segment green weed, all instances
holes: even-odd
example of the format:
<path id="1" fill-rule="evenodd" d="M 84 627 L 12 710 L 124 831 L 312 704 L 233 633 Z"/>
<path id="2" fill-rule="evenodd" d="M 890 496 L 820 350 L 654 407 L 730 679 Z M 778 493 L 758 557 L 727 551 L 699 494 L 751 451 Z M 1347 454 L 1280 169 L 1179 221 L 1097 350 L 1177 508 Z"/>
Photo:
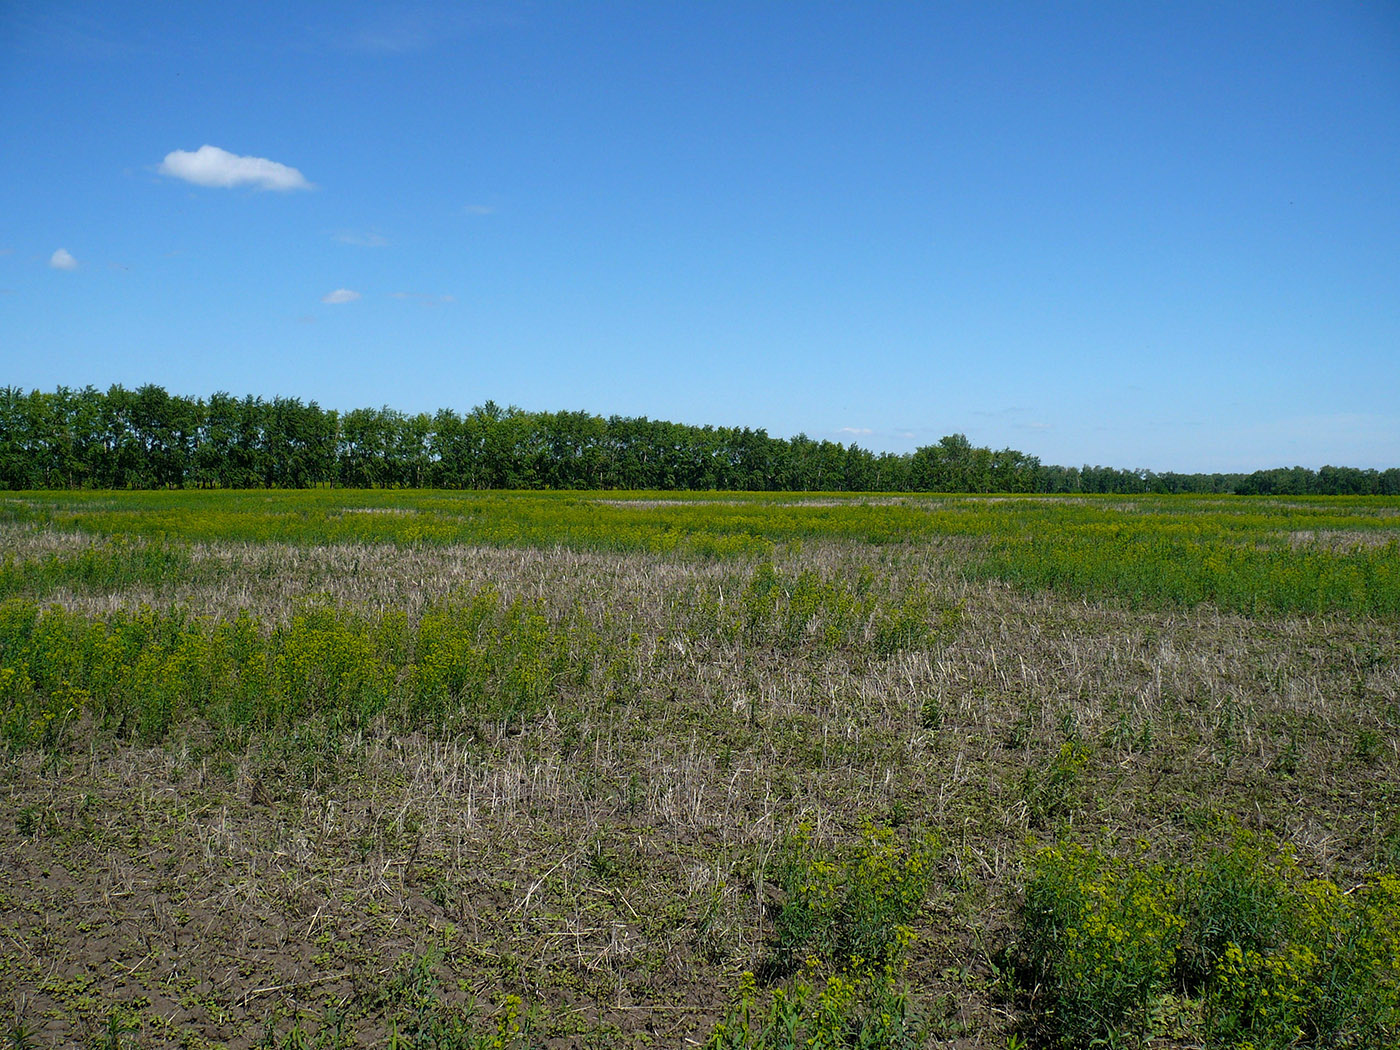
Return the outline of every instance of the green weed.
<path id="1" fill-rule="evenodd" d="M 1326 879 L 1306 879 L 1287 850 L 1242 832 L 1197 862 L 1180 866 L 1118 858 L 1072 845 L 1042 849 L 1033 857 L 1015 953 L 1036 1020 L 1050 1041 L 1067 1048 L 1097 1044 L 1136 1046 L 1159 1034 L 1166 1018 L 1173 1016 L 1208 1047 L 1278 1050 L 1288 1047 L 1390 1046 L 1400 1035 L 1400 877 L 1380 874 L 1348 894 Z"/>
<path id="2" fill-rule="evenodd" d="M 1000 578 L 1024 587 L 1159 606 L 1188 606 L 1206 602 L 1243 614 L 1340 612 L 1390 617 L 1400 616 L 1400 540 L 1394 519 L 1379 513 L 1394 504 L 1384 497 L 1202 497 L 1168 496 L 984 499 L 976 497 L 909 497 L 881 502 L 858 496 L 824 496 L 819 503 L 794 494 L 728 493 L 721 504 L 705 494 L 662 494 L 470 493 L 439 491 L 279 490 L 43 493 L 0 499 L 0 509 L 13 519 L 114 537 L 113 546 L 78 555 L 52 556 L 49 564 L 9 562 L 0 574 L 0 594 L 34 594 L 62 579 L 100 590 L 164 582 L 195 571 L 182 544 L 197 542 L 459 544 L 644 552 L 698 558 L 760 558 L 800 541 L 912 545 L 943 537 L 964 537 L 979 548 L 962 566 L 969 575 Z"/>

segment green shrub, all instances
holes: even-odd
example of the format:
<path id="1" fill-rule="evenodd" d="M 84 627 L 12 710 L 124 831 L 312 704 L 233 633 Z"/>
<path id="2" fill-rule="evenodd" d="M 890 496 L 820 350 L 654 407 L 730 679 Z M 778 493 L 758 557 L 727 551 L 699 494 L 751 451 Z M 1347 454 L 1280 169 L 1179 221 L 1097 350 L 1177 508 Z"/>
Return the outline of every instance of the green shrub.
<path id="1" fill-rule="evenodd" d="M 1161 866 L 1118 863 L 1098 852 L 1074 846 L 1044 848 L 1035 855 L 1021 917 L 1019 961 L 1035 991 L 1033 1000 L 1041 1026 L 1061 1046 L 1087 1046 L 1096 1042 L 1118 1043 L 1125 1034 L 1151 1034 L 1155 1004 L 1170 990 L 1182 928 L 1175 882 Z"/>
<path id="2" fill-rule="evenodd" d="M 1014 954 L 1036 1025 L 1050 1041 L 1062 1046 L 1139 1045 L 1159 1033 L 1169 1012 L 1190 1029 L 1189 1037 L 1207 1047 L 1262 1050 L 1391 1046 L 1400 1041 L 1400 876 L 1380 875 L 1347 893 L 1328 880 L 1306 878 L 1289 851 L 1259 836 L 1237 831 L 1230 842 L 1209 851 L 1200 861 L 1177 868 L 1109 856 L 1073 845 L 1042 849 L 1033 857 Z"/>
<path id="3" fill-rule="evenodd" d="M 912 924 L 928 892 L 937 842 L 928 836 L 902 842 L 891 828 L 866 823 L 853 847 L 837 854 L 818 847 L 805 824 L 786 838 L 767 872 L 777 883 L 782 900 L 759 976 L 768 982 L 790 977 L 787 983 L 762 992 L 754 973 L 745 973 L 734 1005 L 705 1043 L 710 1050 L 778 1050 L 856 1048 L 887 1050 L 925 1045 L 923 1029 L 910 1008 L 902 983 L 906 951 L 913 938 Z"/>
<path id="4" fill-rule="evenodd" d="M 1286 941 L 1289 900 L 1287 887 L 1296 868 L 1290 855 L 1265 848 L 1259 837 L 1236 831 L 1228 847 L 1211 850 L 1198 865 L 1185 871 L 1183 905 L 1185 924 L 1178 974 L 1183 986 L 1194 993 L 1206 985 L 1230 944 L 1245 952 L 1267 951 Z"/>
<path id="5" fill-rule="evenodd" d="M 789 988 L 776 988 L 764 999 L 751 972 L 743 975 L 735 1004 L 706 1040 L 706 1050 L 873 1050 L 909 1050 L 927 1045 L 923 1028 L 909 1010 L 907 998 L 892 975 L 881 975 L 861 981 L 842 975 L 831 975 L 824 983 L 800 978 Z"/>
<path id="6" fill-rule="evenodd" d="M 1376 1047 L 1397 1045 L 1400 1035 L 1400 877 L 1378 876 L 1349 894 L 1327 879 L 1305 879 L 1289 861 L 1269 873 L 1283 904 L 1279 935 L 1270 942 L 1254 938 L 1227 941 L 1215 963 L 1204 996 L 1205 1027 L 1208 1045 L 1253 1050 L 1283 1050 L 1294 1047 Z"/>
<path id="7" fill-rule="evenodd" d="M 864 973 L 879 972 L 899 957 L 912 936 L 910 924 L 921 907 L 930 883 L 935 844 L 932 837 L 909 843 L 901 842 L 892 828 L 866 823 L 854 848 L 843 858 L 818 849 L 805 824 L 788 838 L 770 869 L 783 898 L 762 972 L 771 976 L 788 975 L 806 963 L 838 971 Z"/>

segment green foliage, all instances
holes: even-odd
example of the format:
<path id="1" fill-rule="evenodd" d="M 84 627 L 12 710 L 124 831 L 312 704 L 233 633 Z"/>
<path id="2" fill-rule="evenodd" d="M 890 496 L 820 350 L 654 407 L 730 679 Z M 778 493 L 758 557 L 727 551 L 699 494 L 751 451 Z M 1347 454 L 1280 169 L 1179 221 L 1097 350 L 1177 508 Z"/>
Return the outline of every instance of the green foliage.
<path id="1" fill-rule="evenodd" d="M 0 598 L 19 595 L 44 597 L 62 588 L 81 594 L 110 593 L 137 588 L 155 591 L 196 577 L 195 565 L 187 547 L 158 538 L 148 541 L 118 534 L 103 544 L 69 552 L 54 552 L 37 561 L 16 561 L 12 554 L 6 554 L 0 564 Z"/>
<path id="2" fill-rule="evenodd" d="M 1018 450 L 974 446 L 964 434 L 951 434 L 910 454 L 879 453 L 799 434 L 789 440 L 771 437 L 763 429 L 699 426 L 581 412 L 533 412 L 488 401 L 462 416 L 450 408 L 412 415 L 389 408 L 358 408 L 343 414 L 292 398 L 234 397 L 223 391 L 204 399 L 173 394 L 149 382 L 133 391 L 116 384 L 107 390 L 58 388 L 53 393 L 0 386 L 0 489 L 211 487 L 300 488 L 319 485 L 475 488 L 1008 492 L 1400 495 L 1400 470 L 1292 467 L 1244 474 L 1177 474 L 1094 466 L 1049 466 Z"/>
<path id="3" fill-rule="evenodd" d="M 902 841 L 891 828 L 866 823 L 856 844 L 841 854 L 820 849 L 805 824 L 787 837 L 768 867 L 782 901 L 759 976 L 768 982 L 790 977 L 788 984 L 761 991 L 754 973 L 744 974 L 733 1006 L 705 1043 L 710 1050 L 797 1050 L 803 1048 L 886 1050 L 924 1045 L 924 1029 L 910 1010 L 901 979 L 906 952 L 914 937 L 912 926 L 928 892 L 937 843 L 930 835 Z"/>
<path id="4" fill-rule="evenodd" d="M 834 856 L 816 846 L 805 824 L 788 837 L 770 864 L 770 873 L 784 900 L 777 914 L 763 973 L 775 977 L 792 973 L 801 966 L 814 964 L 837 971 L 870 975 L 894 964 L 912 937 L 910 924 L 921 908 L 929 886 L 936 842 L 928 837 L 908 842 L 900 840 L 892 828 L 866 823 L 855 846 L 845 856 Z"/>
<path id="5" fill-rule="evenodd" d="M 1288 854 L 1268 848 L 1258 837 L 1237 831 L 1228 847 L 1210 851 L 1201 862 L 1185 872 L 1184 935 L 1177 970 L 1184 987 L 1194 991 L 1206 987 L 1230 944 L 1245 952 L 1266 951 L 1286 939 L 1290 900 L 1287 887 L 1296 876 L 1296 867 Z"/>
<path id="6" fill-rule="evenodd" d="M 1378 875 L 1348 893 L 1328 879 L 1306 879 L 1287 850 L 1264 856 L 1257 843 L 1246 837 L 1239 851 L 1260 858 L 1252 873 L 1229 871 L 1224 880 L 1246 889 L 1242 894 L 1212 901 L 1218 909 L 1198 908 L 1213 933 L 1225 926 L 1241 936 L 1218 939 L 1221 946 L 1203 990 L 1206 1037 L 1212 1046 L 1276 1050 L 1293 1047 L 1393 1046 L 1400 1038 L 1400 876 Z"/>
<path id="7" fill-rule="evenodd" d="M 318 601 L 305 602 L 284 625 L 270 627 L 245 612 L 230 620 L 186 616 L 181 610 L 116 612 L 101 620 L 15 598 L 0 604 L 0 736 L 12 750 L 51 745 L 84 711 L 119 735 L 159 742 L 184 721 L 198 717 L 235 736 L 243 730 L 291 727 L 313 717 L 349 727 L 384 718 L 392 728 L 457 728 L 534 713 L 565 685 L 579 689 L 593 679 L 599 643 L 597 627 L 579 614 L 552 618 L 539 603 L 522 599 L 505 603 L 490 589 L 431 604 L 412 628 L 398 611 L 372 614 Z"/>
<path id="8" fill-rule="evenodd" d="M 906 996 L 893 976 L 886 973 L 860 982 L 839 974 L 829 976 L 824 983 L 798 978 L 790 988 L 776 988 L 764 998 L 750 972 L 743 975 L 735 1002 L 723 1021 L 716 1025 L 704 1045 L 709 1050 L 907 1050 L 926 1045 L 924 1029 L 910 1012 Z"/>
<path id="9" fill-rule="evenodd" d="M 284 623 L 267 623 L 243 609 L 231 619 L 191 616 L 180 608 L 116 610 L 99 618 L 15 597 L 0 604 L 0 736 L 12 750 L 53 745 L 83 715 L 117 735 L 157 743 L 191 720 L 205 722 L 231 741 L 243 741 L 249 732 L 298 727 L 308 719 L 349 729 L 382 720 L 393 729 L 460 729 L 536 715 L 557 698 L 594 688 L 606 695 L 635 688 L 643 669 L 637 639 L 603 609 L 553 608 L 538 598 L 505 599 L 491 586 L 434 600 L 410 623 L 403 611 L 369 611 L 318 598 L 303 600 Z M 754 571 L 739 601 L 722 608 L 710 595 L 678 615 L 704 637 L 738 637 L 784 652 L 846 648 L 884 654 L 891 644 L 927 640 L 928 602 L 921 591 L 886 595 L 837 575 L 781 572 L 765 561 Z"/>
<path id="10" fill-rule="evenodd" d="M 1094 597 L 1118 597 L 1132 603 L 1190 606 L 1205 602 L 1239 613 L 1319 613 L 1338 610 L 1355 615 L 1400 616 L 1400 539 L 1367 514 L 1364 501 L 1317 500 L 1285 506 L 1243 502 L 1138 500 L 1120 507 L 1108 505 L 1024 504 L 1017 519 L 1004 518 L 988 531 L 992 543 L 975 571 L 1031 589 L 1046 589 Z"/>
<path id="11" fill-rule="evenodd" d="M 888 600 L 851 581 L 806 570 L 793 576 L 776 569 L 771 561 L 764 561 L 754 570 L 739 601 L 739 633 L 748 641 L 791 653 L 805 648 L 828 651 L 865 641 L 866 624 L 878 616 L 882 623 L 906 616 L 909 645 L 927 636 L 927 627 L 922 618 L 915 623 L 916 616 L 926 616 L 926 604 L 920 604 L 916 613 L 906 598 L 896 611 L 888 608 Z M 874 644 L 882 654 L 890 649 L 881 645 L 882 633 L 877 629 Z"/>
<path id="12" fill-rule="evenodd" d="M 931 633 L 930 621 L 931 617 L 930 602 L 922 588 L 916 586 L 902 598 L 898 605 L 886 611 L 879 617 L 874 630 L 874 646 L 877 652 L 887 655 L 903 650 L 917 648 L 925 644 Z"/>
<path id="13" fill-rule="evenodd" d="M 1022 776 L 1021 793 L 1026 806 L 1028 822 L 1034 826 L 1069 813 L 1078 797 L 1082 772 L 1089 759 L 1088 747 L 1078 740 L 1068 740 L 1063 743 L 1055 754 L 1041 766 L 1028 764 Z"/>
<path id="14" fill-rule="evenodd" d="M 119 538 L 92 553 L 53 555 L 39 562 L 7 562 L 0 574 L 0 594 L 44 595 L 61 585 L 108 591 L 138 584 L 152 588 L 199 575 L 184 544 L 199 542 L 390 543 L 405 545 L 459 543 L 627 551 L 700 558 L 768 558 L 778 546 L 810 542 L 893 544 L 924 543 L 941 536 L 964 537 L 976 546 L 961 567 L 969 575 L 1002 579 L 1022 587 L 1160 606 L 1212 604 L 1245 614 L 1342 612 L 1362 616 L 1400 617 L 1400 536 L 1387 499 L 1357 497 L 1273 499 L 1166 497 L 983 500 L 973 497 L 878 502 L 852 497 L 809 502 L 771 494 L 734 494 L 719 502 L 701 495 L 670 493 L 664 503 L 639 492 L 605 499 L 570 493 L 482 493 L 315 490 L 295 492 L 148 492 L 47 494 L 0 502 L 0 516 Z M 849 596 L 833 595 L 831 579 L 801 579 L 782 580 L 783 612 L 757 594 L 748 619 L 793 643 L 814 638 L 813 610 L 837 624 L 860 611 L 864 594 L 856 584 L 839 581 Z M 911 592 L 903 613 L 877 626 L 883 648 L 918 646 L 921 621 L 918 595 Z"/>
<path id="15" fill-rule="evenodd" d="M 1019 958 L 1035 991 L 1035 1004 L 1046 1028 L 1060 1045 L 1079 1047 L 1099 1042 L 1130 1043 L 1134 1035 L 1151 1033 L 1154 1005 L 1170 989 L 1183 922 L 1178 916 L 1176 887 L 1161 867 L 1116 864 L 1097 852 L 1068 846 L 1043 849 L 1034 856 L 1021 919 Z"/>
<path id="16" fill-rule="evenodd" d="M 1206 1047 L 1275 1050 L 1291 1047 L 1391 1046 L 1400 1035 L 1400 877 L 1381 874 L 1349 893 L 1328 880 L 1306 878 L 1288 851 L 1241 832 L 1194 864 L 1173 868 L 1070 846 L 1043 849 L 1033 858 L 1015 953 L 1039 1025 L 1058 1046 L 1140 1045 L 1159 1032 L 1173 1000 Z"/>

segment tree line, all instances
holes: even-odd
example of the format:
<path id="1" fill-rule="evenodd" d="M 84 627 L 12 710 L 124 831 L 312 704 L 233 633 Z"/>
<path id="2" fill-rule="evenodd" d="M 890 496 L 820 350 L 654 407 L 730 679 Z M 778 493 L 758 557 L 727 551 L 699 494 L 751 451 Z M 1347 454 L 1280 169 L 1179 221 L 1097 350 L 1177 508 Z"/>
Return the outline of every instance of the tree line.
<path id="1" fill-rule="evenodd" d="M 637 417 L 603 417 L 585 412 L 535 412 L 488 402 L 462 414 L 448 408 L 414 415 L 384 407 L 338 412 L 297 398 L 213 395 L 206 399 L 171 394 L 157 386 L 59 389 L 49 392 L 0 387 L 0 489 L 120 488 L 395 487 L 474 489 L 605 489 L 1062 493 L 1400 494 L 1400 468 L 1381 471 L 1327 466 L 1318 471 L 1297 467 L 1242 474 L 1177 474 L 1096 466 L 1056 467 L 1018 450 L 977 447 L 959 433 L 906 454 L 882 453 L 800 434 L 788 439 L 770 437 L 763 428 L 695 426 Z"/>

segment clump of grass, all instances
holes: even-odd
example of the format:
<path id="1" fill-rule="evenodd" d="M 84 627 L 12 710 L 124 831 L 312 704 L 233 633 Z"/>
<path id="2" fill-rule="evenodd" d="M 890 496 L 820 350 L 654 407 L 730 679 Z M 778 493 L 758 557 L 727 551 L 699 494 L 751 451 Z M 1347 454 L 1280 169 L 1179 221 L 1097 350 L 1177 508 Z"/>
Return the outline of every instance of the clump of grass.
<path id="1" fill-rule="evenodd" d="M 907 943 L 910 923 L 921 907 L 929 887 L 936 840 L 926 837 L 905 844 L 892 828 L 866 823 L 854 848 L 845 856 L 834 856 L 816 846 L 809 827 L 801 824 L 785 841 L 770 865 L 770 872 L 784 900 L 774 920 L 774 932 L 762 972 L 773 977 L 789 974 L 812 958 L 828 968 L 844 971 L 879 969 L 892 962 Z"/>
<path id="2" fill-rule="evenodd" d="M 1028 764 L 1022 776 L 1020 790 L 1026 809 L 1028 822 L 1034 827 L 1071 812 L 1081 789 L 1084 770 L 1089 760 L 1089 748 L 1076 738 L 1063 742 L 1055 754 L 1041 766 Z"/>
<path id="3" fill-rule="evenodd" d="M 496 1010 L 484 1016 L 477 1012 L 475 1001 L 455 1006 L 444 993 L 437 973 L 443 953 L 435 946 L 423 952 L 402 954 L 382 982 L 351 1001 L 333 1004 L 321 1011 L 301 1011 L 288 1029 L 279 1031 L 274 1019 L 269 1017 L 259 1050 L 328 1050 L 361 1045 L 365 1035 L 378 1034 L 390 1050 L 522 1050 L 531 1045 L 539 1015 L 519 995 L 505 995 Z"/>
<path id="4" fill-rule="evenodd" d="M 44 610 L 21 598 L 0 603 L 0 735 L 13 751 L 52 744 L 65 727 L 85 713 L 118 734 L 156 742 L 190 719 L 203 719 L 238 741 L 244 730 L 290 727 L 312 717 L 329 718 L 343 727 L 364 726 L 381 717 L 398 729 L 431 727 L 448 730 L 530 714 L 564 687 L 582 688 L 596 671 L 597 627 L 578 611 L 553 617 L 540 602 L 521 598 L 506 603 L 490 588 L 430 605 L 415 626 L 396 610 L 376 614 L 318 601 L 303 602 L 286 625 L 269 625 L 244 612 L 230 620 L 186 616 L 180 609 L 120 611 L 100 620 L 55 607 Z"/>
<path id="5" fill-rule="evenodd" d="M 924 1026 L 910 1012 L 907 995 L 889 974 L 859 982 L 839 974 L 829 976 L 824 983 L 800 978 L 789 988 L 776 988 L 765 998 L 751 973 L 743 974 L 733 1007 L 711 1032 L 704 1045 L 707 1050 L 899 1050 L 909 1050 L 926 1045 Z"/>
<path id="6" fill-rule="evenodd" d="M 48 597 L 61 588 L 80 593 L 116 593 L 134 588 L 157 592 L 196 576 L 196 565 L 187 544 L 166 541 L 162 536 L 147 541 L 118 533 L 100 545 L 51 552 L 39 559 L 18 560 L 8 552 L 0 563 L 0 598 L 23 595 L 38 599 Z"/>
<path id="7" fill-rule="evenodd" d="M 712 1031 L 706 1044 L 712 1050 L 788 1050 L 841 1047 L 888 1048 L 922 1046 L 923 1029 L 910 1008 L 902 980 L 906 952 L 914 937 L 912 925 L 928 892 L 937 841 L 927 835 L 902 842 L 891 828 L 866 823 L 855 846 L 846 854 L 834 854 L 816 846 L 810 828 L 804 824 L 785 839 L 768 869 L 782 901 L 774 917 L 773 932 L 757 975 L 744 973 L 735 1002 L 724 1020 Z M 789 983 L 762 991 L 758 981 L 768 984 L 787 978 Z"/>
<path id="8" fill-rule="evenodd" d="M 1282 1050 L 1289 1047 L 1391 1046 L 1400 1035 L 1400 876 L 1380 874 L 1348 893 L 1328 879 L 1305 877 L 1289 851 L 1258 836 L 1242 832 L 1195 863 L 1171 866 L 1070 845 L 1044 848 L 1035 855 L 1020 917 L 1015 954 L 1038 1028 L 1057 1046 L 1141 1045 L 1160 1033 L 1169 1017 L 1207 1047 Z"/>

